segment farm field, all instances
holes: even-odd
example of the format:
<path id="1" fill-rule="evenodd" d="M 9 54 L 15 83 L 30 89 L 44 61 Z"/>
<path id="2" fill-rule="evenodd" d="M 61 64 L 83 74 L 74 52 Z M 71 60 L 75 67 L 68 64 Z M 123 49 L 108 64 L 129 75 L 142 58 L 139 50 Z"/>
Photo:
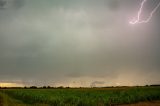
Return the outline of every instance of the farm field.
<path id="1" fill-rule="evenodd" d="M 129 106 L 135 106 L 133 105 L 129 105 L 127 104 L 132 104 L 140 102 L 145 102 L 156 101 L 160 100 L 160 87 L 122 87 L 118 88 L 70 88 L 60 89 L 56 88 L 46 89 L 0 89 L 0 106 L 112 106 L 116 105 Z M 159 104 L 160 102 L 156 102 L 156 104 Z M 160 105 L 155 105 L 158 106 Z"/>

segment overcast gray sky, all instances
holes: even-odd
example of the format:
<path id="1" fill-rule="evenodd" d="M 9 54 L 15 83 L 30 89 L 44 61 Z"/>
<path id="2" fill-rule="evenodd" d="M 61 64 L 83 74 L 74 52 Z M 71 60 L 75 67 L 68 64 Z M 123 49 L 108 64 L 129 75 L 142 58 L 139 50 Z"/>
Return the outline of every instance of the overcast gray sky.
<path id="1" fill-rule="evenodd" d="M 39 86 L 43 85 L 60 86 L 60 85 L 67 86 L 101 86 L 124 85 L 135 85 L 156 84 L 160 84 L 160 29 L 160 7 L 155 13 L 149 23 L 143 24 L 130 25 L 129 20 L 136 16 L 139 9 L 140 4 L 142 0 L 0 0 L 0 83 L 15 83 L 25 85 L 35 85 Z M 146 18 L 159 1 L 160 0 L 149 0 L 144 6 L 143 12 L 141 18 Z"/>

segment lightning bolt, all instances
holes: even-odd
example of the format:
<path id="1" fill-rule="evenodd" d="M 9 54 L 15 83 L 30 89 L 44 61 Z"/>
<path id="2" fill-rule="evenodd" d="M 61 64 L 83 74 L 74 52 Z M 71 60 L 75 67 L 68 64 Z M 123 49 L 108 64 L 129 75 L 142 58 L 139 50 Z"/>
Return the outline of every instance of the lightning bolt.
<path id="1" fill-rule="evenodd" d="M 147 0 L 143 0 L 141 3 L 140 8 L 138 12 L 137 18 L 135 20 L 135 18 L 130 21 L 129 23 L 131 24 L 135 24 L 148 23 L 151 19 L 153 15 L 157 10 L 160 6 L 160 1 L 158 4 L 151 12 L 147 19 L 143 20 L 140 19 L 141 14 L 143 9 L 144 4 L 148 1 Z"/>

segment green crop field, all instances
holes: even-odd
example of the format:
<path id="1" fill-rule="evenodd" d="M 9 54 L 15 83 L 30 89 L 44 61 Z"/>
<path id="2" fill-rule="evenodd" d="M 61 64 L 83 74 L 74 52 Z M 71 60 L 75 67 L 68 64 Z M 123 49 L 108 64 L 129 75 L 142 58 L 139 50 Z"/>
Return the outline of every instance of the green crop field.
<path id="1" fill-rule="evenodd" d="M 71 88 L 61 89 L 0 89 L 0 106 L 108 106 L 112 105 L 125 104 L 136 103 L 142 101 L 147 101 L 160 100 L 160 87 L 124 87 L 122 88 L 79 88 L 75 89 Z"/>

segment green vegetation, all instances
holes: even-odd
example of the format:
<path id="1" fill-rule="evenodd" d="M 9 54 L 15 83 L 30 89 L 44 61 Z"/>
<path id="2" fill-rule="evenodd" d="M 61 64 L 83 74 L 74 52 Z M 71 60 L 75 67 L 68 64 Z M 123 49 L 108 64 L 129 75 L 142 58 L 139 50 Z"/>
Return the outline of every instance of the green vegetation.
<path id="1" fill-rule="evenodd" d="M 121 88 L 89 88 L 69 89 L 1 89 L 0 92 L 0 98 L 3 98 L 3 101 L 5 101 L 4 98 L 4 94 L 7 101 L 11 103 L 13 102 L 21 104 L 19 103 L 21 103 L 34 106 L 32 105 L 42 104 L 48 106 L 104 106 L 118 104 L 126 104 L 135 103 L 141 101 L 145 101 L 160 100 L 160 87 L 125 87 Z M 21 105 L 19 106 L 23 106 L 25 105 Z"/>
<path id="2" fill-rule="evenodd" d="M 10 97 L 4 93 L 0 92 L 0 106 L 28 106 L 26 105 L 20 101 Z"/>

